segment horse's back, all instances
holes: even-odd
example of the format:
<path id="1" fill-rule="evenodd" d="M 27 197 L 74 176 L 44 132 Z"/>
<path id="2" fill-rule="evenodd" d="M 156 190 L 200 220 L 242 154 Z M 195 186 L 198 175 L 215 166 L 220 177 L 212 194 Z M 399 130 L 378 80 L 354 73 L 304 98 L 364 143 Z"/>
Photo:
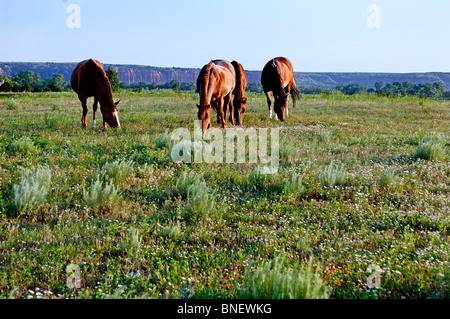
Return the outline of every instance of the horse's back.
<path id="1" fill-rule="evenodd" d="M 93 59 L 88 59 L 90 60 L 85 60 L 78 63 L 73 72 L 71 78 L 71 85 L 73 90 L 78 94 L 82 94 L 87 97 L 95 95 L 96 89 L 103 84 L 101 80 L 107 77 L 100 62 Z"/>
<path id="2" fill-rule="evenodd" d="M 225 95 L 234 90 L 236 83 L 236 75 L 235 70 L 233 66 L 230 62 L 223 60 L 213 60 L 213 64 L 211 68 L 210 75 L 216 83 L 218 89 L 221 93 Z"/>
<path id="3" fill-rule="evenodd" d="M 272 85 L 276 82 L 280 81 L 283 88 L 289 84 L 293 79 L 294 76 L 292 64 L 290 60 L 284 57 L 276 57 L 267 62 L 262 71 L 261 76 L 261 83 L 263 87 L 264 91 L 273 91 Z M 276 79 L 276 81 L 273 80 Z"/>

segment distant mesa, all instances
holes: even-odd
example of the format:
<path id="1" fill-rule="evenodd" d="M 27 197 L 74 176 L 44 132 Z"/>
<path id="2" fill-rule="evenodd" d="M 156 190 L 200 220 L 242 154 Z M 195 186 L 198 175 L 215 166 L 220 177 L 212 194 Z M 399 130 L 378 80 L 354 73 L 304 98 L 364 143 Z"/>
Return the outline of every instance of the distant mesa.
<path id="1" fill-rule="evenodd" d="M 450 90 L 450 73 L 440 72 L 414 73 L 377 73 L 343 72 L 295 72 L 295 79 L 299 86 L 304 87 L 316 87 L 333 88 L 339 85 L 358 84 L 372 89 L 376 82 L 380 82 L 391 83 L 398 82 L 402 83 L 407 81 L 413 84 L 440 82 L 444 84 L 446 90 Z M 137 65 L 126 65 L 102 64 L 106 70 L 110 66 L 117 71 L 121 82 L 126 82 L 130 84 L 142 82 L 149 83 L 163 84 L 175 80 L 182 82 L 195 82 L 201 68 L 184 68 L 172 67 L 174 68 Z M 26 71 L 30 70 L 41 75 L 41 79 L 46 79 L 50 78 L 55 74 L 62 74 L 65 81 L 70 81 L 71 74 L 77 63 L 57 63 L 45 62 L 41 63 L 23 62 L 0 62 L 0 75 L 10 76 L 21 71 Z M 260 82 L 261 70 L 246 70 L 248 83 Z M 293 68 L 299 70 L 299 66 Z"/>

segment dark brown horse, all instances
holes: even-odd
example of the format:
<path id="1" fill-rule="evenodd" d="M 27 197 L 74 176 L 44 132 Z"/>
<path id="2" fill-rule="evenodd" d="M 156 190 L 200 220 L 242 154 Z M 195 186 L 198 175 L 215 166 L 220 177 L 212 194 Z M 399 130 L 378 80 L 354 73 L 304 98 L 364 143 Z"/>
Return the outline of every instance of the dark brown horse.
<path id="1" fill-rule="evenodd" d="M 287 58 L 281 57 L 277 57 L 267 62 L 263 69 L 261 77 L 261 83 L 266 96 L 269 109 L 269 117 L 272 117 L 270 91 L 273 92 L 275 99 L 274 106 L 275 118 L 277 117 L 283 122 L 288 113 L 288 109 L 287 105 L 289 93 L 291 93 L 294 108 L 296 101 L 300 98 L 300 94 L 294 79 L 294 71 L 291 63 Z"/>
<path id="2" fill-rule="evenodd" d="M 210 62 L 202 68 L 197 79 L 197 91 L 200 97 L 200 104 L 197 104 L 198 110 L 198 119 L 202 120 L 202 130 L 204 131 L 211 127 L 211 108 L 213 107 L 217 113 L 217 122 L 221 124 L 222 128 L 226 128 L 226 115 L 228 107 L 232 107 L 231 101 L 236 82 L 235 77 L 235 71 L 233 66 L 230 62 L 222 60 L 215 60 Z"/>
<path id="3" fill-rule="evenodd" d="M 96 121 L 96 114 L 98 103 L 99 101 L 103 118 L 103 130 L 107 129 L 106 123 L 113 128 L 120 127 L 117 105 L 120 101 L 114 103 L 110 82 L 100 62 L 94 59 L 90 59 L 78 63 L 73 72 L 71 78 L 71 87 L 77 94 L 83 108 L 83 113 L 81 121 L 83 130 L 87 127 L 86 119 L 88 111 L 87 102 L 88 97 L 94 97 L 92 127 L 94 128 Z"/>
<path id="4" fill-rule="evenodd" d="M 244 116 L 246 109 L 247 98 L 245 97 L 245 93 L 247 82 L 247 78 L 244 69 L 240 63 L 236 61 L 231 62 L 235 70 L 236 76 L 236 84 L 235 89 L 233 93 L 234 96 L 233 101 L 234 115 L 234 119 L 237 125 L 242 126 Z M 233 123 L 231 116 L 231 111 L 230 114 L 230 122 Z"/>

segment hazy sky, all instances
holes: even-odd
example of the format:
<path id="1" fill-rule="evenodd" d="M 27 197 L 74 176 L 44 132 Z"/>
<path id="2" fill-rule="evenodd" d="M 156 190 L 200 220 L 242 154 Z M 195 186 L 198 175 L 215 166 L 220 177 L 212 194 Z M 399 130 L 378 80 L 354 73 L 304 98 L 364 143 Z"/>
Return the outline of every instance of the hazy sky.
<path id="1" fill-rule="evenodd" d="M 225 1 L 205 0 L 140 1 L 136 0 L 0 0 L 0 61 L 49 62 L 76 62 L 92 57 L 109 64 L 139 64 L 156 66 L 200 68 L 212 59 L 238 60 L 248 70 L 260 70 L 269 59 L 278 56 L 288 57 L 293 63 L 295 71 L 316 72 L 450 72 L 450 1 L 446 0 L 261 0 L 229 0 Z"/>

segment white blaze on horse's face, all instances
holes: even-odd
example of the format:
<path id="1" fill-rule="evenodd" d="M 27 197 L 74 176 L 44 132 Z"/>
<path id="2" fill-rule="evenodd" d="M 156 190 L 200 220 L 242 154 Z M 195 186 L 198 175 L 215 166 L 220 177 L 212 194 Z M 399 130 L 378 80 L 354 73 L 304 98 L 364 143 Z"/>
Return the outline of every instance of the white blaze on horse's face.
<path id="1" fill-rule="evenodd" d="M 115 109 L 113 113 L 116 120 L 119 128 L 120 128 L 120 123 L 117 109 Z"/>

